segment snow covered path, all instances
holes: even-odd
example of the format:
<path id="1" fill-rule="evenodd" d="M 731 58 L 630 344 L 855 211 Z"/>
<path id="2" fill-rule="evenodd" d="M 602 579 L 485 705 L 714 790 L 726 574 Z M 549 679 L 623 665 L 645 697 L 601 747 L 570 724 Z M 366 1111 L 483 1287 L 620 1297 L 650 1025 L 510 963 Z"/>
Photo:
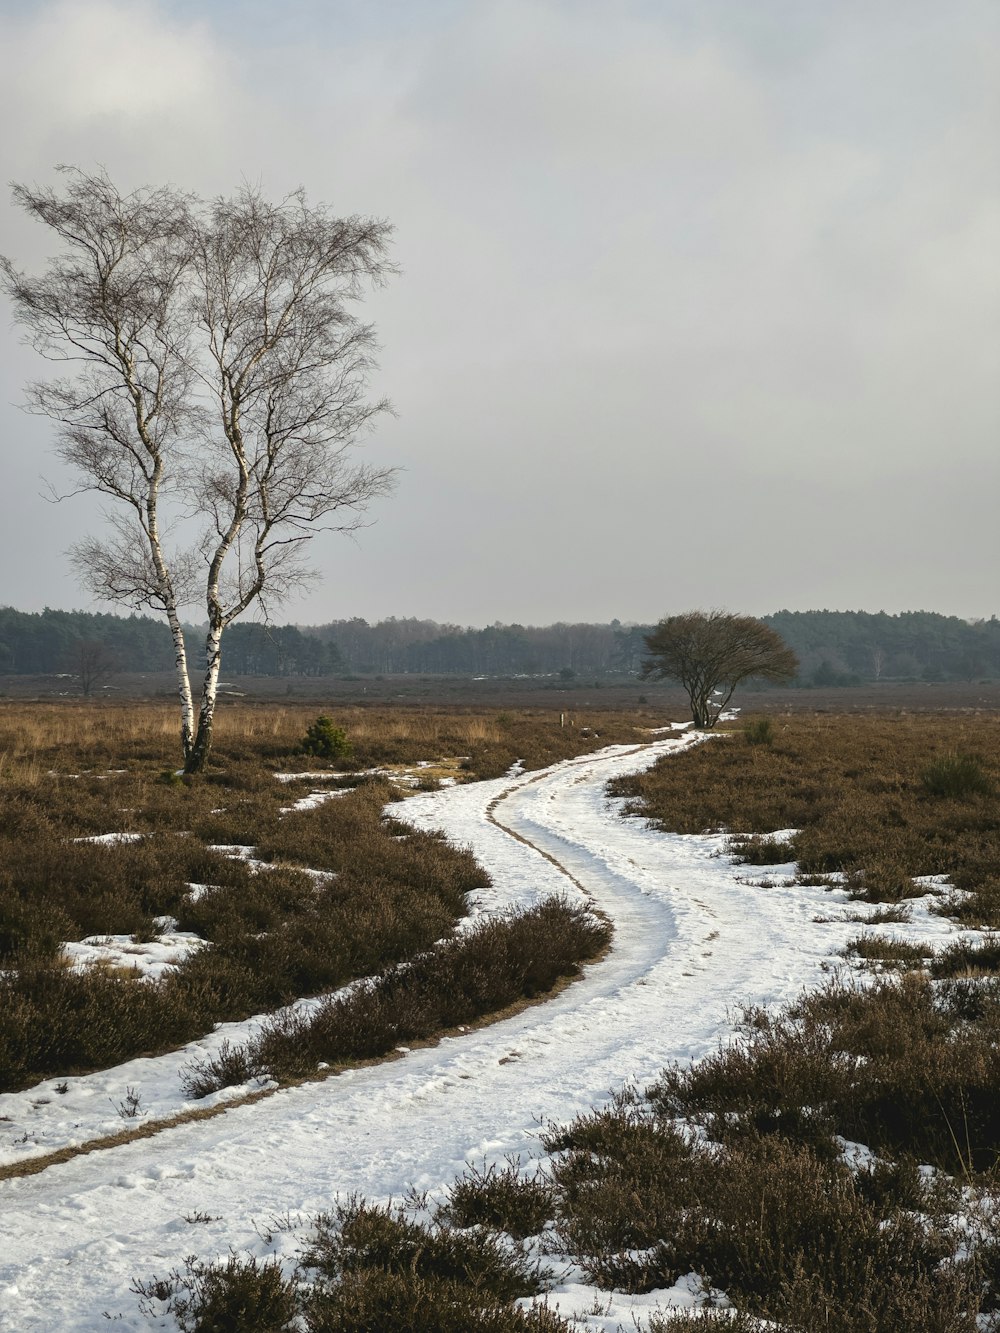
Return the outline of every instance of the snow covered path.
<path id="1" fill-rule="evenodd" d="M 640 750 L 621 747 L 537 773 L 416 795 L 392 814 L 471 846 L 495 882 L 479 896 L 479 912 L 535 901 L 555 891 L 574 896 L 581 891 L 526 840 L 561 862 L 615 925 L 611 953 L 556 998 L 496 1025 L 408 1054 L 402 1059 L 275 1094 L 256 1105 L 233 1108 L 213 1120 L 180 1126 L 140 1142 L 83 1156 L 32 1177 L 0 1182 L 0 1329 L 21 1333 L 58 1328 L 67 1333 L 95 1333 L 108 1327 L 106 1311 L 121 1329 L 149 1330 L 128 1287 L 133 1276 L 163 1275 L 193 1252 L 203 1259 L 245 1249 L 264 1254 L 269 1223 L 286 1215 L 303 1221 L 354 1190 L 376 1200 L 400 1196 L 408 1186 L 439 1190 L 471 1163 L 533 1150 L 539 1120 L 563 1122 L 603 1101 L 625 1081 L 649 1082 L 666 1062 L 702 1056 L 728 1029 L 727 1013 L 740 1001 L 780 1004 L 819 979 L 822 967 L 859 926 L 814 922 L 815 915 L 840 916 L 841 895 L 783 883 L 764 889 L 743 881 L 768 874 L 760 868 L 736 867 L 720 853 L 722 838 L 653 834 L 637 820 L 622 821 L 602 792 L 609 778 L 645 767 L 688 738 L 673 738 Z M 916 906 L 912 932 L 940 938 L 954 929 Z M 556 1299 L 565 1313 L 578 1306 L 570 1289 Z M 287 1233 L 275 1242 L 290 1253 L 296 1238 Z M 615 1328 L 618 1319 L 592 1321 L 593 1328 Z"/>

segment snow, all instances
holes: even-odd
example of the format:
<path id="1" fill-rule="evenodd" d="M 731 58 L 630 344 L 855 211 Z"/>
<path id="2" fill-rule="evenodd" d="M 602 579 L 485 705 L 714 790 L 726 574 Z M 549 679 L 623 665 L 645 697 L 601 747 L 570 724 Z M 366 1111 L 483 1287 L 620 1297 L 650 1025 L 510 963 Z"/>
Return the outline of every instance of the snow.
<path id="1" fill-rule="evenodd" d="M 101 845 L 112 845 L 140 841 L 146 835 L 136 832 L 111 832 L 105 834 L 74 838 L 72 841 L 78 843 L 89 843 Z"/>
<path id="2" fill-rule="evenodd" d="M 62 947 L 62 952 L 73 970 L 80 971 L 94 965 L 127 969 L 146 979 L 157 979 L 192 953 L 206 946 L 206 941 L 194 933 L 172 930 L 161 934 L 151 941 L 139 943 L 130 935 L 90 936 L 79 942 L 67 942 Z"/>
<path id="3" fill-rule="evenodd" d="M 282 814 L 314 809 L 330 800 L 348 795 L 348 789 L 336 789 L 334 790 L 320 790 L 312 791 L 297 800 L 291 806 L 279 808 Z"/>
<path id="4" fill-rule="evenodd" d="M 333 770 L 329 771 L 281 772 L 273 774 L 277 781 L 284 783 L 296 781 L 328 781 L 338 779 L 354 778 L 358 779 L 383 777 L 402 785 L 415 785 L 420 780 L 417 775 L 408 771 L 408 768 L 418 769 L 432 767 L 431 761 L 419 761 L 412 766 L 378 767 L 347 772 Z M 343 794 L 343 792 L 323 793 L 325 796 Z"/>
<path id="5" fill-rule="evenodd" d="M 733 1010 L 743 1002 L 778 1007 L 821 979 L 857 928 L 844 890 L 795 886 L 792 866 L 733 865 L 723 835 L 680 836 L 653 832 L 604 795 L 605 782 L 699 741 L 696 735 L 676 733 L 643 747 L 615 747 L 544 770 L 419 793 L 390 808 L 393 816 L 472 848 L 494 881 L 475 896 L 472 916 L 536 902 L 554 892 L 590 902 L 615 922 L 610 952 L 555 998 L 494 1025 L 400 1054 L 400 1058 L 272 1093 L 254 1104 L 229 1106 L 214 1118 L 176 1125 L 152 1137 L 77 1157 L 33 1175 L 0 1182 L 0 1329 L 23 1333 L 57 1327 L 65 1333 L 97 1333 L 112 1319 L 122 1330 L 149 1330 L 129 1289 L 132 1278 L 165 1274 L 194 1252 L 204 1261 L 237 1250 L 293 1258 L 309 1218 L 355 1190 L 373 1201 L 399 1200 L 410 1186 L 437 1197 L 467 1166 L 540 1155 L 538 1127 L 600 1107 L 626 1080 L 644 1086 L 668 1063 L 702 1057 L 730 1032 Z M 26 1092 L 0 1097 L 0 1161 L 20 1161 L 198 1106 L 219 1105 L 249 1090 L 232 1088 L 195 1104 L 186 1101 L 177 1073 L 195 1057 L 241 1039 L 261 1020 L 224 1025 L 184 1051 L 84 1077 L 49 1080 Z M 692 1277 L 671 1290 L 640 1297 L 596 1292 L 571 1268 L 564 1271 L 549 1301 L 593 1331 L 645 1326 L 644 1315 L 659 1305 L 689 1306 L 705 1296 Z M 892 934 L 939 944 L 960 933 L 917 898 L 908 923 L 892 923 Z M 273 1219 L 288 1217 L 292 1228 L 274 1228 Z"/>

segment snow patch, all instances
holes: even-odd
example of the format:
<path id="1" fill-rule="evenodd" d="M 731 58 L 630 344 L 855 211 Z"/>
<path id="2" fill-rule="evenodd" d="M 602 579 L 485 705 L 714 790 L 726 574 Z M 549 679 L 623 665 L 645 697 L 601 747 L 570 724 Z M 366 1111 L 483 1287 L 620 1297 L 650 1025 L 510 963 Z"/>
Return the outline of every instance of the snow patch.
<path id="1" fill-rule="evenodd" d="M 62 952 L 72 971 L 81 972 L 95 966 L 129 970 L 144 980 L 158 980 L 167 972 L 173 970 L 190 955 L 207 946 L 207 942 L 193 932 L 175 932 L 159 934 L 154 940 L 139 943 L 130 935 L 89 936 L 78 942 L 63 943 Z"/>

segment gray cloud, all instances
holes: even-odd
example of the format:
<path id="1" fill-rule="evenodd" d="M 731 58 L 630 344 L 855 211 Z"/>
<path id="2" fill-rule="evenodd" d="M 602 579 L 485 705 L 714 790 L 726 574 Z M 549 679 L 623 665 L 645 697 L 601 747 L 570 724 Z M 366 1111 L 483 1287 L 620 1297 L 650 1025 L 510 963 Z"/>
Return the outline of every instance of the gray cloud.
<path id="1" fill-rule="evenodd" d="M 459 621 L 649 618 L 688 606 L 926 608 L 987 615 L 996 609 L 997 528 L 985 506 L 997 489 L 1000 185 L 996 163 L 998 11 L 974 1 L 874 5 L 559 3 L 286 4 L 280 24 L 270 6 L 219 4 L 205 20 L 194 7 L 86 1 L 40 8 L 30 20 L 0 19 L 0 112 L 21 127 L 4 156 L 4 176 L 47 180 L 54 161 L 103 162 L 124 185 L 169 179 L 206 193 L 229 192 L 245 175 L 276 194 L 304 183 L 312 197 L 395 221 L 401 277 L 367 304 L 384 344 L 379 384 L 400 410 L 366 446 L 372 460 L 403 464 L 399 490 L 355 544 L 325 537 L 316 544 L 324 581 L 288 614 L 312 621 L 344 615 L 418 614 Z M 4 409 L 0 423 L 5 522 L 0 538 L 4 600 L 20 606 L 70 603 L 62 550 L 95 516 L 87 500 L 50 509 L 35 499 L 48 428 Z M 7 210 L 3 249 L 34 262 L 47 243 Z M 14 400 L 31 363 L 9 334 L 0 399 Z"/>

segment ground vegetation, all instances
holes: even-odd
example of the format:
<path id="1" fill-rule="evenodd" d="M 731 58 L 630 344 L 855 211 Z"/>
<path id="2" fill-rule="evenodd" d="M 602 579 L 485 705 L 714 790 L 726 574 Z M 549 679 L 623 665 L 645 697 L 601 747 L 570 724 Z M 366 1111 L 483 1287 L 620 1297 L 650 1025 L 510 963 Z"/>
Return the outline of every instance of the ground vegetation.
<path id="1" fill-rule="evenodd" d="M 766 745 L 741 744 L 740 729 L 613 784 L 613 793 L 627 798 L 630 812 L 643 815 L 664 831 L 693 832 L 723 828 L 732 834 L 734 852 L 750 863 L 796 862 L 799 873 L 817 882 L 843 883 L 858 899 L 893 904 L 936 887 L 927 877 L 947 877 L 946 891 L 938 909 L 971 926 L 1000 927 L 1000 816 L 992 793 L 1000 783 L 1000 721 L 988 714 L 966 716 L 908 714 L 896 717 L 792 716 L 772 718 L 773 741 Z M 776 841 L 770 835 L 788 830 L 795 832 Z"/>
<path id="2" fill-rule="evenodd" d="M 733 1038 L 696 1065 L 667 1068 L 649 1089 L 627 1091 L 601 1110 L 544 1130 L 538 1160 L 470 1168 L 441 1196 L 413 1199 L 406 1208 L 343 1200 L 312 1224 L 299 1266 L 251 1255 L 188 1263 L 177 1273 L 137 1277 L 136 1289 L 154 1320 L 169 1311 L 182 1329 L 355 1330 L 562 1330 L 570 1325 L 538 1300 L 569 1257 L 599 1289 L 648 1292 L 698 1273 L 707 1301 L 721 1288 L 739 1309 L 725 1327 L 869 1333 L 982 1333 L 996 1324 L 1000 1298 L 997 1083 L 1000 1042 L 1000 947 L 991 932 L 937 950 L 896 947 L 891 932 L 859 936 L 852 953 L 877 971 L 859 983 L 842 974 L 782 1011 L 741 1011 Z M 181 907 L 189 879 L 218 885 L 186 908 L 217 949 L 255 948 L 253 966 L 294 992 L 301 978 L 280 970 L 305 944 L 294 932 L 304 906 L 315 930 L 316 867 L 378 893 L 404 879 L 433 921 L 453 919 L 476 866 L 435 839 L 381 818 L 385 800 L 432 754 L 452 760 L 452 777 L 491 771 L 522 743 L 532 764 L 622 738 L 631 721 L 594 716 L 588 728 L 563 728 L 551 714 L 363 709 L 334 716 L 355 748 L 350 772 L 336 760 L 317 761 L 339 795 L 312 809 L 292 807 L 317 784 L 273 779 L 303 762 L 296 752 L 316 708 L 226 708 L 208 779 L 186 784 L 164 768 L 173 723 L 166 706 L 131 719 L 126 709 L 71 703 L 0 709 L 0 780 L 14 833 L 3 850 L 26 894 L 2 893 L 7 971 L 35 968 L 43 998 L 58 941 L 115 919 L 141 937 L 174 885 Z M 807 717 L 776 714 L 743 722 L 616 788 L 631 810 L 672 831 L 729 830 L 734 851 L 752 862 L 819 857 L 802 875 L 842 886 L 876 907 L 867 923 L 903 921 L 912 894 L 933 890 L 938 908 L 965 923 L 996 925 L 995 716 Z M 521 998 L 553 983 L 539 942 L 583 930 L 599 948 L 593 920 L 560 918 L 529 937 L 472 936 L 469 958 L 438 972 L 454 945 L 417 947 L 406 968 L 384 968 L 368 991 L 378 1020 L 331 1002 L 319 1027 L 277 1023 L 267 1032 L 292 1041 L 230 1053 L 247 1071 L 295 1077 L 323 1061 L 366 1057 L 415 1031 L 404 1022 L 430 1015 L 430 1026 L 474 1022 L 476 986 L 485 981 L 490 1007 L 505 1002 L 492 960 L 506 956 Z M 650 1320 L 651 1333 L 718 1328 L 710 1311 Z M 137 1009 L 101 993 L 107 1027 L 138 1024 Z M 135 842 L 109 845 L 71 840 L 107 831 L 112 808 Z M 253 842 L 263 870 L 211 851 L 215 843 Z M 74 1003 L 62 999 L 45 1021 L 69 1023 Z M 359 767 L 389 769 L 355 786 Z M 290 951 L 261 942 L 285 930 Z M 66 897 L 45 899 L 64 880 Z"/>
<path id="3" fill-rule="evenodd" d="M 824 1329 L 833 1333 L 977 1333 L 996 1327 L 1000 1303 L 1000 1197 L 995 1176 L 1000 1140 L 995 1091 L 1000 1074 L 1000 944 L 988 933 L 938 949 L 895 946 L 891 936 L 868 936 L 886 947 L 852 948 L 876 976 L 840 975 L 783 1009 L 739 1011 L 732 1039 L 697 1064 L 669 1067 L 648 1090 L 627 1088 L 602 1110 L 544 1129 L 538 1160 L 470 1168 L 438 1198 L 414 1197 L 405 1209 L 377 1207 L 356 1198 L 316 1220 L 305 1266 L 282 1273 L 284 1295 L 309 1327 L 354 1329 L 352 1307 L 420 1331 L 449 1326 L 442 1310 L 460 1311 L 468 1330 L 520 1328 L 526 1317 L 560 1328 L 544 1305 L 528 1315 L 511 1300 L 542 1291 L 568 1256 L 600 1290 L 650 1293 L 697 1273 L 708 1307 L 725 1297 L 738 1308 L 721 1325 L 715 1309 L 650 1317 L 650 1333 Z M 798 845 L 783 834 L 798 824 L 809 836 L 802 846 L 830 853 L 825 875 L 878 906 L 867 922 L 905 920 L 901 893 L 949 892 L 947 884 L 913 882 L 921 874 L 957 875 L 967 887 L 940 903 L 959 918 L 988 916 L 994 908 L 990 877 L 997 865 L 993 717 L 927 717 L 754 719 L 615 785 L 630 810 L 676 832 L 750 831 L 759 841 L 733 844 L 768 861 L 790 860 Z M 191 1299 L 192 1273 L 173 1274 L 153 1311 Z"/>
<path id="4" fill-rule="evenodd" d="M 336 741 L 329 754 L 302 753 L 303 735 L 318 724 L 307 708 L 255 709 L 231 705 L 222 710 L 217 755 L 199 781 L 188 781 L 168 765 L 175 723 L 170 704 L 135 706 L 65 702 L 57 705 L 7 705 L 0 709 L 0 779 L 5 815 L 0 834 L 0 1091 L 25 1086 L 45 1076 L 77 1073 L 181 1045 L 224 1021 L 274 1009 L 304 995 L 322 993 L 428 951 L 467 912 L 468 894 L 488 881 L 469 853 L 383 818 L 384 807 L 415 785 L 503 772 L 518 758 L 529 768 L 600 746 L 604 719 L 587 728 L 560 727 L 558 715 L 348 710 L 316 734 Z M 407 1017 L 420 1037 L 547 989 L 603 943 L 569 911 L 505 924 L 496 939 L 473 934 L 466 953 L 432 952 L 407 984 L 424 986 L 422 1002 Z M 122 965 L 69 968 L 63 945 L 109 935 L 146 943 L 166 932 L 188 932 L 204 943 L 155 982 Z M 343 1059 L 385 1050 L 391 975 L 376 990 L 371 1015 L 338 1010 L 335 1023 L 353 1036 L 332 1042 Z M 467 1012 L 446 996 L 462 966 L 471 968 Z M 621 716 L 606 720 L 612 739 L 643 739 Z M 552 951 L 540 961 L 528 946 L 536 933 L 551 935 Z M 391 1002 L 407 1010 L 402 994 Z"/>

